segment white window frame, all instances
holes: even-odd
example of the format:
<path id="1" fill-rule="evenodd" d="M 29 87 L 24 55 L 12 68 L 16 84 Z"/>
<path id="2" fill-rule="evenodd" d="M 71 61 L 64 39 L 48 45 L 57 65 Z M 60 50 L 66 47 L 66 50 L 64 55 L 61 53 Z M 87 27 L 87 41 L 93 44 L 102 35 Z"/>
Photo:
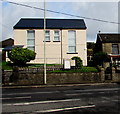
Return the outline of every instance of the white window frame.
<path id="1" fill-rule="evenodd" d="M 45 41 L 50 41 L 50 30 L 46 30 L 45 33 Z M 49 34 L 46 33 L 47 31 L 48 33 Z"/>
<path id="2" fill-rule="evenodd" d="M 31 50 L 35 51 L 35 30 L 27 30 L 27 48 Z M 29 38 L 28 34 L 30 33 L 28 32 L 32 32 L 33 34 L 33 38 Z M 34 44 L 32 45 L 28 44 L 28 41 L 33 41 Z"/>
<path id="3" fill-rule="evenodd" d="M 54 30 L 54 40 L 55 41 L 60 41 L 60 30 Z M 58 32 L 58 35 L 56 34 L 55 33 L 56 32 Z M 59 39 L 56 40 L 55 36 L 56 37 Z"/>
<path id="4" fill-rule="evenodd" d="M 76 53 L 76 31 L 74 30 L 69 30 L 68 33 L 68 53 Z M 75 37 L 74 38 L 70 36 L 69 38 L 70 33 L 69 35 L 70 32 L 74 32 Z M 75 43 L 72 44 L 69 42 L 73 41 Z M 71 48 L 74 48 L 74 51 L 71 51 Z"/>
<path id="5" fill-rule="evenodd" d="M 112 44 L 112 54 L 119 54 L 119 45 L 117 44 Z"/>

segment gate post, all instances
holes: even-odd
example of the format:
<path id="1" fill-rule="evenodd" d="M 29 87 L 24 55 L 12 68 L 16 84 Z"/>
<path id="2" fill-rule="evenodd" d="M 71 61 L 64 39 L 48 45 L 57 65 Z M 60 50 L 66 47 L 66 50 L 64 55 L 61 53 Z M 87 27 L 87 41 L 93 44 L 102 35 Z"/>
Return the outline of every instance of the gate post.
<path id="1" fill-rule="evenodd" d="M 118 77 L 116 75 L 115 69 L 116 68 L 112 67 L 112 80 L 113 82 L 117 82 L 118 81 Z"/>
<path id="2" fill-rule="evenodd" d="M 101 81 L 104 82 L 105 80 L 105 73 L 104 68 L 101 68 Z"/>

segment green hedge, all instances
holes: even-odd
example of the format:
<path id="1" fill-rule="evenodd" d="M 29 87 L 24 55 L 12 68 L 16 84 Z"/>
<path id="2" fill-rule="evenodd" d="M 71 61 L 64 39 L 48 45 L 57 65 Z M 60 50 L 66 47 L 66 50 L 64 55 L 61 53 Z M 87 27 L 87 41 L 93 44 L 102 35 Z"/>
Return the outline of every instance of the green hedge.
<path id="1" fill-rule="evenodd" d="M 10 62 L 6 62 L 4 61 L 0 63 L 0 68 L 1 66 L 3 70 L 12 70 L 12 66 Z"/>
<path id="2" fill-rule="evenodd" d="M 61 72 L 65 73 L 66 72 L 98 72 L 98 70 L 94 67 L 82 67 L 81 69 L 77 69 L 65 70 L 61 70 L 49 71 L 50 72 L 57 72 L 55 73 L 59 72 L 57 73 Z"/>

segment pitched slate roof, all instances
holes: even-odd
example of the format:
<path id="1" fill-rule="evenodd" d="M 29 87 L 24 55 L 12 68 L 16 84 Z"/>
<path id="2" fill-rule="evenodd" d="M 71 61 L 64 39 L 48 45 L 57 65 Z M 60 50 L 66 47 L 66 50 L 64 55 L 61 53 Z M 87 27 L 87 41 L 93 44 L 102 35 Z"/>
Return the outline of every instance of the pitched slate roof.
<path id="1" fill-rule="evenodd" d="M 120 34 L 107 34 L 99 33 L 97 36 L 98 39 L 97 40 L 99 39 L 102 43 L 120 43 Z"/>
<path id="2" fill-rule="evenodd" d="M 4 40 L 0 42 L 0 44 L 2 47 L 3 48 L 7 46 L 10 46 L 14 45 L 14 40 L 11 38 Z"/>
<path id="3" fill-rule="evenodd" d="M 49 29 L 86 29 L 86 27 L 85 23 L 83 19 L 46 19 L 46 28 Z M 43 29 L 44 27 L 44 19 L 38 18 L 23 18 L 21 19 L 20 19 L 18 23 L 14 26 L 14 29 Z"/>

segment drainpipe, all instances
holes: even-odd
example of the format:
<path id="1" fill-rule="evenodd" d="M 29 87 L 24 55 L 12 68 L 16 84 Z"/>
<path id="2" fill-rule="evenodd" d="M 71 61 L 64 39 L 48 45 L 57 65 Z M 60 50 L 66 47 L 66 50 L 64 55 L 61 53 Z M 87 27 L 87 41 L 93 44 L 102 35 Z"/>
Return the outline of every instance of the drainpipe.
<path id="1" fill-rule="evenodd" d="M 46 84 L 46 42 L 45 39 L 46 41 L 45 37 L 46 25 L 46 0 L 44 0 L 44 84 Z"/>
<path id="2" fill-rule="evenodd" d="M 62 29 L 60 29 L 61 33 L 61 64 L 63 63 L 62 60 L 63 62 L 63 57 L 62 50 L 63 52 L 62 47 Z"/>

